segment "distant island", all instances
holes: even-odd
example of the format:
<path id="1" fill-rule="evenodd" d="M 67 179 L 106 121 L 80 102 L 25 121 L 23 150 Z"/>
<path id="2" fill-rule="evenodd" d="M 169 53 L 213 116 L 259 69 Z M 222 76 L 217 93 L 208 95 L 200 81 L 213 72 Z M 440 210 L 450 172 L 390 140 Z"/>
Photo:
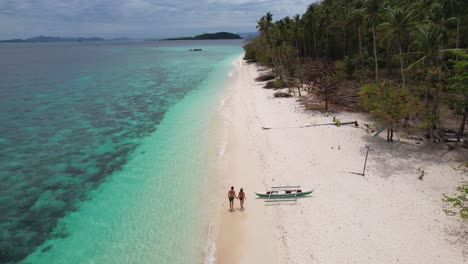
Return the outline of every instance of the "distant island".
<path id="1" fill-rule="evenodd" d="M 39 36 L 38 37 L 34 37 L 26 39 L 18 39 L 4 40 L 0 40 L 0 43 L 31 43 L 52 42 L 78 42 L 99 41 L 104 41 L 104 39 L 103 38 L 95 37 L 88 37 L 90 38 L 81 37 L 73 38 L 75 37 L 69 38 L 53 37 Z"/>
<path id="2" fill-rule="evenodd" d="M 165 40 L 212 40 L 231 39 L 242 39 L 242 37 L 236 34 L 227 32 L 219 32 L 215 33 L 207 33 L 195 36 L 196 37 L 186 37 L 172 38 L 162 39 Z M 145 40 L 148 41 L 154 41 L 152 40 Z"/>

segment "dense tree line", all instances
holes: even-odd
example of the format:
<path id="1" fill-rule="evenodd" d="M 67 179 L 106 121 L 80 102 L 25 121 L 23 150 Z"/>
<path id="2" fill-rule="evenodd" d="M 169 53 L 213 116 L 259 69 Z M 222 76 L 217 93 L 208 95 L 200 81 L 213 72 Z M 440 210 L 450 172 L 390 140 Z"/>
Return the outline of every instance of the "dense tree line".
<path id="1" fill-rule="evenodd" d="M 345 73 L 348 79 L 358 78 L 363 89 L 360 94 L 362 106 L 372 113 L 376 113 L 375 117 L 391 129 L 398 123 L 406 125 L 409 117 L 414 116 L 418 126 L 424 129 L 427 136 L 435 140 L 440 140 L 440 105 L 445 102 L 455 113 L 463 116 L 457 138 L 462 137 L 467 109 L 466 79 L 460 63 L 467 60 L 464 51 L 468 46 L 468 2 L 463 0 L 324 0 L 310 5 L 304 14 L 273 21 L 273 15 L 269 12 L 257 21 L 258 36 L 245 46 L 246 54 L 245 58 L 270 67 L 280 80 L 299 79 L 301 84 L 309 82 L 316 83 L 318 94 L 337 94 L 327 91 L 338 86 L 328 87 L 331 80 L 339 78 L 336 70 Z M 317 64 L 321 61 L 339 61 L 341 66 L 322 73 L 310 64 Z M 387 101 L 398 102 L 404 94 L 404 102 L 410 102 L 414 106 L 408 109 L 408 105 L 391 106 Z M 388 112 L 398 110 L 398 114 Z"/>

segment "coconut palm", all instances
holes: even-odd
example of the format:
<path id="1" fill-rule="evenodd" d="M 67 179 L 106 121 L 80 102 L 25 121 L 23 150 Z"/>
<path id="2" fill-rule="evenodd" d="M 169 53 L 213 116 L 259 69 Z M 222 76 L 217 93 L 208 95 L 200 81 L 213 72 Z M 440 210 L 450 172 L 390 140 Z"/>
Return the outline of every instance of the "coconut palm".
<path id="1" fill-rule="evenodd" d="M 362 27 L 364 23 L 362 4 L 362 1 L 359 0 L 354 2 L 354 7 L 355 8 L 350 11 L 350 23 L 353 24 L 357 32 L 358 44 L 358 49 L 359 57 L 362 63 L 363 58 L 362 37 Z"/>
<path id="2" fill-rule="evenodd" d="M 466 12 L 467 11 L 462 9 L 466 8 L 466 2 L 462 0 L 442 0 L 441 4 L 444 10 L 448 12 L 449 16 L 454 17 L 456 21 L 456 39 L 455 41 L 456 45 L 456 49 L 460 49 L 459 48 L 460 28 L 461 18 L 464 11 Z"/>
<path id="3" fill-rule="evenodd" d="M 426 110 L 426 121 L 430 120 L 431 126 L 427 126 L 427 132 L 435 139 L 435 133 L 436 125 L 438 122 L 438 103 L 439 85 L 442 74 L 442 58 L 441 54 L 448 50 L 440 50 L 446 40 L 444 29 L 439 25 L 434 24 L 433 22 L 419 25 L 416 29 L 414 35 L 414 45 L 419 52 L 412 52 L 421 56 L 418 60 L 408 67 L 409 69 L 418 64 L 422 64 L 427 70 L 427 78 L 434 90 L 432 94 L 432 109 L 429 111 L 429 103 L 430 85 L 425 85 L 424 98 L 424 103 Z M 428 116 L 431 111 L 432 117 Z"/>
<path id="4" fill-rule="evenodd" d="M 266 12 L 268 13 L 264 16 L 260 18 L 261 19 L 257 21 L 257 25 L 256 27 L 259 31 L 263 37 L 265 37 L 269 46 L 271 46 L 271 42 L 270 33 L 269 35 L 272 25 L 272 16 L 271 12 Z"/>
<path id="5" fill-rule="evenodd" d="M 404 87 L 406 84 L 406 80 L 404 72 L 404 64 L 402 44 L 409 39 L 410 32 L 414 24 L 414 16 L 412 12 L 408 11 L 404 11 L 401 9 L 394 9 L 389 12 L 387 18 L 387 22 L 383 23 L 379 26 L 385 32 L 384 39 L 396 41 L 399 50 L 400 70 Z"/>
<path id="6" fill-rule="evenodd" d="M 384 2 L 380 0 L 366 0 L 364 3 L 363 8 L 363 12 L 368 23 L 371 25 L 373 41 L 373 48 L 375 67 L 375 78 L 377 81 L 378 77 L 378 67 L 377 48 L 376 31 L 376 27 L 381 20 L 384 10 Z"/>

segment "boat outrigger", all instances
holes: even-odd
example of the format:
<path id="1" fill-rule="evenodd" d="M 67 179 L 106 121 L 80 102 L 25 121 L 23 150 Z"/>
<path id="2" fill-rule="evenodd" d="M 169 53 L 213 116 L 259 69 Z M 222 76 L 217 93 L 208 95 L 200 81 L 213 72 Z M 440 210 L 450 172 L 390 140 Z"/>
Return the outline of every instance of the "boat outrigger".
<path id="1" fill-rule="evenodd" d="M 266 192 L 255 192 L 256 195 L 262 198 L 267 198 L 269 199 L 264 202 L 268 202 L 291 201 L 297 201 L 297 197 L 300 197 L 305 196 L 310 194 L 314 191 L 312 190 L 303 190 L 302 191 L 301 186 L 279 186 L 270 188 L 272 189 Z"/>

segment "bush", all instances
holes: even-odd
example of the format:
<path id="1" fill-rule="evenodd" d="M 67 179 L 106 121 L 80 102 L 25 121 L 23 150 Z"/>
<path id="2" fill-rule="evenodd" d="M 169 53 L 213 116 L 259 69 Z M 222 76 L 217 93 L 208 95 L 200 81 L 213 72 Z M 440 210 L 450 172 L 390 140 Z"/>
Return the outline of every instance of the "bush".
<path id="1" fill-rule="evenodd" d="M 343 60 L 344 66 L 344 70 L 347 75 L 347 77 L 351 79 L 354 75 L 356 70 L 356 59 L 353 57 L 345 56 Z"/>
<path id="2" fill-rule="evenodd" d="M 381 82 L 364 85 L 359 93 L 360 104 L 380 123 L 389 129 L 389 133 L 387 133 L 387 142 L 393 142 L 393 132 L 394 126 L 402 119 L 418 113 L 420 106 L 420 102 L 411 94 L 409 89 L 391 81 L 379 81 Z"/>
<path id="3" fill-rule="evenodd" d="M 264 74 L 266 75 L 261 75 L 254 80 L 258 82 L 268 81 L 276 78 L 275 77 L 273 74 Z"/>
<path id="4" fill-rule="evenodd" d="M 446 214 L 451 215 L 458 215 L 462 218 L 468 218 L 468 197 L 467 199 L 468 191 L 468 183 L 463 183 L 461 186 L 457 187 L 457 193 L 456 195 L 452 197 L 445 194 L 444 195 L 443 201 L 449 204 L 453 209 L 454 210 L 444 210 Z"/>
<path id="5" fill-rule="evenodd" d="M 279 79 L 275 79 L 277 80 L 269 81 L 264 87 L 264 88 L 269 89 L 278 89 L 287 87 L 287 84 L 283 81 Z"/>
<path id="6" fill-rule="evenodd" d="M 293 97 L 293 95 L 289 93 L 281 92 L 276 92 L 274 95 L 274 97 L 279 98 L 286 98 Z"/>

